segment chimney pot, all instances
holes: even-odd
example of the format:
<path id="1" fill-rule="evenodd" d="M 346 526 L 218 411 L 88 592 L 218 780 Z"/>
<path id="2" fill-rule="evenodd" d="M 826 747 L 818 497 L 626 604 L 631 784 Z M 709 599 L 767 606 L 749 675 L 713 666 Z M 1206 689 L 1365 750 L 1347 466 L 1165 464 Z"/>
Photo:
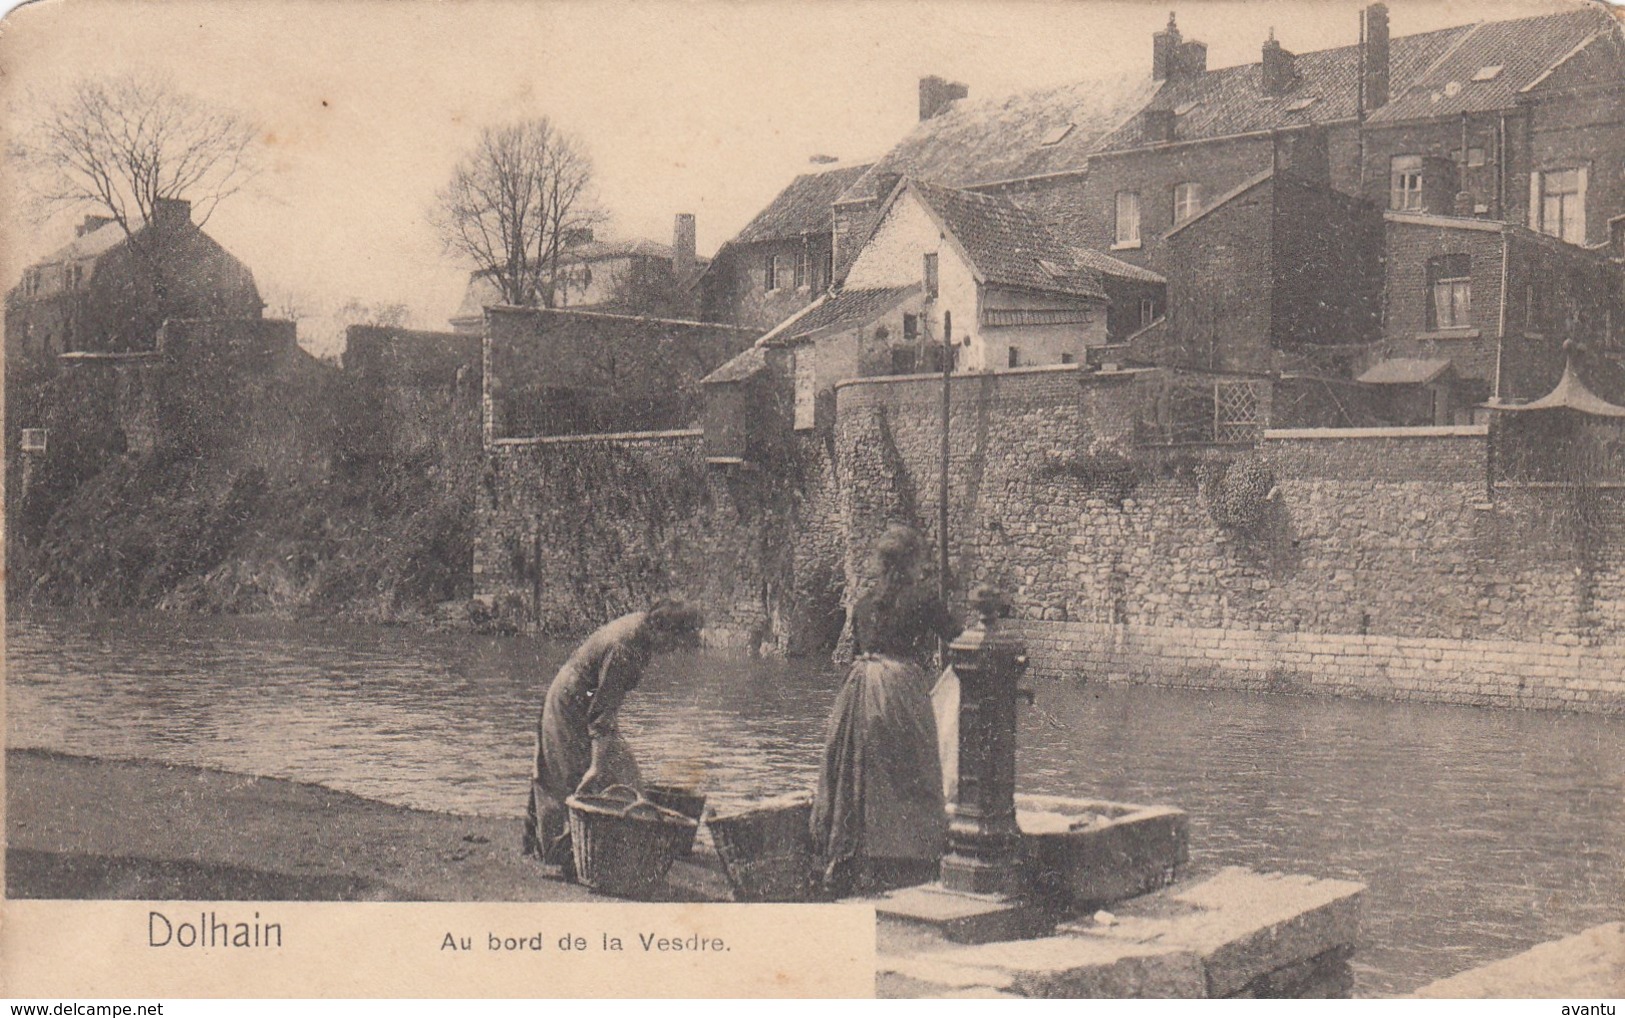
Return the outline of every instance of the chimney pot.
<path id="1" fill-rule="evenodd" d="M 1175 66 L 1175 52 L 1181 41 L 1181 34 L 1176 23 L 1174 12 L 1170 12 L 1166 28 L 1153 34 L 1153 79 L 1159 81 L 1168 79 L 1178 75 Z"/>

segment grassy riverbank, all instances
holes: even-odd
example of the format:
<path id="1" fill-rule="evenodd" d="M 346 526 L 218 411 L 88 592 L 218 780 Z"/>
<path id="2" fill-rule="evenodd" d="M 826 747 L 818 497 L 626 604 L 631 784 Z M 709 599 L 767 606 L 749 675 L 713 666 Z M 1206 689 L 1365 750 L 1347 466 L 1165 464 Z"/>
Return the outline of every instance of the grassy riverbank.
<path id="1" fill-rule="evenodd" d="M 6 752 L 6 895 L 15 898 L 302 900 L 598 901 L 587 889 L 552 879 L 546 869 L 519 854 L 520 822 L 517 818 L 461 816 L 404 808 L 309 784 L 203 769 L 137 761 L 115 761 L 30 750 Z M 681 900 L 725 899 L 726 887 L 712 857 L 698 854 L 693 862 L 679 862 L 672 872 L 672 897 Z"/>

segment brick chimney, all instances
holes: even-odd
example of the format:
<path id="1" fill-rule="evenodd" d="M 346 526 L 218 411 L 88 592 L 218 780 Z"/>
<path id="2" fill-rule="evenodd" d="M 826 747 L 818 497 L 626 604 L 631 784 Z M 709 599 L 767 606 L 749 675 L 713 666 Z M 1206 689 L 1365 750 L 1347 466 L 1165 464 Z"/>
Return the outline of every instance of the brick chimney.
<path id="1" fill-rule="evenodd" d="M 1276 96 L 1285 95 L 1293 89 L 1297 80 L 1294 54 L 1284 49 L 1276 39 L 1273 27 L 1262 49 L 1261 76 L 1261 89 L 1265 95 Z"/>
<path id="2" fill-rule="evenodd" d="M 76 236 L 84 236 L 116 221 L 111 217 L 96 215 L 85 215 L 81 225 L 76 228 Z"/>
<path id="3" fill-rule="evenodd" d="M 1153 80 L 1161 81 L 1176 76 L 1175 67 L 1175 53 L 1181 41 L 1181 34 L 1177 26 L 1174 12 L 1170 12 L 1166 28 L 1153 34 Z"/>
<path id="4" fill-rule="evenodd" d="M 1362 38 L 1363 42 L 1362 65 L 1364 111 L 1369 112 L 1385 106 L 1390 100 L 1390 39 L 1388 9 L 1383 3 L 1373 3 L 1362 12 Z"/>
<path id="5" fill-rule="evenodd" d="M 160 198 L 154 201 L 153 212 L 154 226 L 159 229 L 174 229 L 190 224 L 190 202 L 182 199 Z"/>
<path id="6" fill-rule="evenodd" d="M 919 120 L 923 122 L 933 118 L 943 111 L 954 101 L 968 97 L 968 86 L 962 83 L 948 81 L 940 76 L 932 75 L 919 79 Z"/>
<path id="7" fill-rule="evenodd" d="M 1173 77 L 1188 78 L 1200 76 L 1206 72 L 1207 48 L 1205 43 L 1194 40 L 1180 42 L 1175 51 L 1174 59 L 1176 72 Z"/>
<path id="8" fill-rule="evenodd" d="M 1140 113 L 1142 141 L 1147 144 L 1170 142 L 1174 140 L 1176 116 L 1172 109 L 1147 108 Z"/>
<path id="9" fill-rule="evenodd" d="M 675 216 L 673 240 L 673 272 L 679 285 L 684 287 L 693 279 L 696 263 L 696 219 L 693 213 L 680 213 Z"/>

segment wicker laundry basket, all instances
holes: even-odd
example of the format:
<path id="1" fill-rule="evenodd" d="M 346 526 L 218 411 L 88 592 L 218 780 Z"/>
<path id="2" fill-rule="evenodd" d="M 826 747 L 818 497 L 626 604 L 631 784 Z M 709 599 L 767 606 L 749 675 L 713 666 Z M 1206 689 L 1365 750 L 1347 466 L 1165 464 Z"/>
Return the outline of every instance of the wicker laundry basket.
<path id="1" fill-rule="evenodd" d="M 665 878 L 674 860 L 693 838 L 697 822 L 679 813 L 660 807 L 627 786 L 613 786 L 599 795 L 573 796 L 566 800 L 577 880 L 584 885 L 607 894 L 644 899 L 657 895 L 665 889 Z"/>

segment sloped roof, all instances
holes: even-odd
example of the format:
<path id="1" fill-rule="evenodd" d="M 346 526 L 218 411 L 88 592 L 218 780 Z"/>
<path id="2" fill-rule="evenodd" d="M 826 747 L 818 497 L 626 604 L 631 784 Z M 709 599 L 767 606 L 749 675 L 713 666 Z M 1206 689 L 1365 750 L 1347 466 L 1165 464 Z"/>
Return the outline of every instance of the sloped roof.
<path id="1" fill-rule="evenodd" d="M 848 200 L 875 197 L 876 176 L 886 172 L 958 187 L 1011 179 L 1084 170 L 1097 142 L 1134 114 L 1156 93 L 1158 84 L 1145 75 L 1091 80 L 1000 98 L 957 100 L 936 116 L 921 123 L 847 190 Z"/>
<path id="2" fill-rule="evenodd" d="M 764 346 L 787 345 L 818 332 L 834 329 L 862 327 L 923 289 L 919 282 L 903 286 L 844 290 L 827 293 L 762 337 L 757 343 Z"/>
<path id="3" fill-rule="evenodd" d="M 1355 380 L 1361 383 L 1379 385 L 1427 384 L 1436 380 L 1452 366 L 1449 359 L 1392 358 L 1381 361 L 1369 368 Z"/>
<path id="4" fill-rule="evenodd" d="M 1358 112 L 1360 47 L 1352 45 L 1295 54 L 1293 66 L 1297 76 L 1296 84 L 1281 95 L 1266 94 L 1262 87 L 1262 66 L 1259 62 L 1211 70 L 1197 77 L 1170 81 L 1145 108 L 1176 111 L 1175 141 L 1196 140 L 1353 119 Z M 1396 95 L 1471 31 L 1471 26 L 1459 26 L 1392 39 L 1390 45 L 1391 95 Z M 1132 149 L 1148 144 L 1138 117 L 1101 141 L 1098 152 Z"/>
<path id="5" fill-rule="evenodd" d="M 833 230 L 832 206 L 838 197 L 869 169 L 869 163 L 814 173 L 799 175 L 741 230 L 729 243 L 742 244 L 793 238 L 812 233 L 827 233 Z"/>
<path id="6" fill-rule="evenodd" d="M 1070 249 L 1076 263 L 1105 275 L 1139 282 L 1156 283 L 1166 283 L 1166 278 L 1153 271 L 1087 248 L 1073 247 Z"/>
<path id="7" fill-rule="evenodd" d="M 1038 218 L 1005 197 L 910 181 L 909 187 L 933 210 L 964 250 L 984 283 L 1100 299 L 1106 299 L 1098 270 L 1079 264 L 1072 249 L 1056 238 Z"/>
<path id="8" fill-rule="evenodd" d="M 759 346 L 752 346 L 732 358 L 700 380 L 700 384 L 719 384 L 743 381 L 767 369 L 768 365 L 766 352 Z"/>
<path id="9" fill-rule="evenodd" d="M 1600 8 L 1584 7 L 1576 10 L 1512 21 L 1488 22 L 1475 25 L 1445 54 L 1403 88 L 1393 88 L 1391 101 L 1369 118 L 1375 123 L 1416 119 L 1509 108 L 1514 105 L 1518 93 L 1540 79 L 1579 48 L 1603 34 L 1619 32 L 1611 17 Z"/>
<path id="10" fill-rule="evenodd" d="M 115 223 L 110 221 L 81 236 L 34 263 L 36 265 L 50 265 L 95 258 L 112 250 L 127 240 L 126 232 Z M 145 227 L 145 220 L 137 219 L 130 222 L 130 234 L 140 233 Z"/>
<path id="11" fill-rule="evenodd" d="M 1572 410 L 1595 416 L 1625 418 L 1625 408 L 1608 402 L 1595 394 L 1577 375 L 1571 358 L 1566 364 L 1561 378 L 1552 391 L 1543 397 L 1525 404 L 1512 404 L 1490 403 L 1485 405 L 1497 410 L 1516 412 L 1562 409 Z"/>

